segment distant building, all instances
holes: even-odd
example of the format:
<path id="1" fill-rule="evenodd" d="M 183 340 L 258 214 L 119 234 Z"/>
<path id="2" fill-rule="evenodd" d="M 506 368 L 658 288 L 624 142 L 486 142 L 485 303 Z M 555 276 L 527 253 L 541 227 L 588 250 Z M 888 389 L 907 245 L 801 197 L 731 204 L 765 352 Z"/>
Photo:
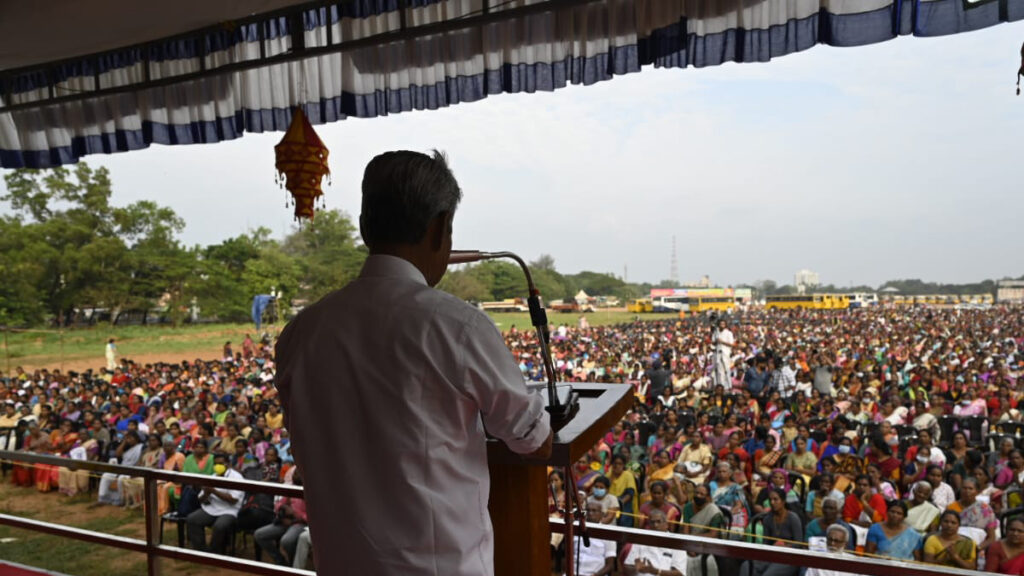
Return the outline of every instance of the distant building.
<path id="1" fill-rule="evenodd" d="M 687 288 L 710 288 L 711 286 L 710 277 L 707 275 L 703 275 L 701 279 L 695 282 L 690 282 L 682 284 L 682 287 Z"/>
<path id="2" fill-rule="evenodd" d="M 794 284 L 800 293 L 804 293 L 807 288 L 815 288 L 820 286 L 819 275 L 815 272 L 805 269 L 797 272 L 794 276 Z"/>
<path id="3" fill-rule="evenodd" d="M 1024 303 L 1024 280 L 1003 280 L 998 282 L 997 287 L 996 301 L 1000 303 Z"/>

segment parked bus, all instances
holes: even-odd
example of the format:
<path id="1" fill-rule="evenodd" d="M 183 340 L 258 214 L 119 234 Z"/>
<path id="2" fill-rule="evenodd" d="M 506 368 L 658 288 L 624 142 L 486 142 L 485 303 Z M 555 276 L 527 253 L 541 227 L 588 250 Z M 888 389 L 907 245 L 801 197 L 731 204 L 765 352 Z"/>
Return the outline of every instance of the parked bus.
<path id="1" fill-rule="evenodd" d="M 479 303 L 480 308 L 485 311 L 496 312 L 525 312 L 529 310 L 526 301 L 521 298 L 513 298 L 500 301 L 486 302 Z"/>
<path id="2" fill-rule="evenodd" d="M 687 312 L 688 296 L 671 295 L 673 296 L 657 296 L 652 299 L 653 312 Z"/>
<path id="3" fill-rule="evenodd" d="M 879 302 L 878 295 L 875 293 L 852 293 L 845 295 L 848 299 L 850 308 L 864 308 L 878 306 Z"/>
<path id="4" fill-rule="evenodd" d="M 788 295 L 766 296 L 766 308 L 771 309 L 775 308 L 782 309 L 847 309 L 850 305 L 849 299 L 845 295 L 827 294 L 813 294 L 809 295 Z"/>
<path id="5" fill-rule="evenodd" d="M 648 298 L 641 298 L 635 300 L 627 305 L 627 311 L 633 313 L 649 313 L 654 311 L 652 300 Z"/>
<path id="6" fill-rule="evenodd" d="M 689 297 L 688 308 L 689 313 L 693 314 L 697 314 L 709 311 L 729 312 L 735 308 L 736 304 L 735 298 L 728 296 L 723 297 Z M 684 317 L 687 312 L 682 310 L 679 317 Z"/>

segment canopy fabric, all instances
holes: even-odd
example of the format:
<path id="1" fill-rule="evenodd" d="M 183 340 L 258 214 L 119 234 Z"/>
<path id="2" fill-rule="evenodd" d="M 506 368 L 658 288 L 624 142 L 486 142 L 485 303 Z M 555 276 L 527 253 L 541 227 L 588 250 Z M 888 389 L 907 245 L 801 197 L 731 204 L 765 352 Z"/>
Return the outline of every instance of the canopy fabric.
<path id="1" fill-rule="evenodd" d="M 167 145 L 208 143 L 237 138 L 246 132 L 282 131 L 288 128 L 293 108 L 300 105 L 314 125 L 354 116 L 363 118 L 478 101 L 492 94 L 549 91 L 571 84 L 587 85 L 639 70 L 645 65 L 675 68 L 714 66 L 727 62 L 762 62 L 817 45 L 856 46 L 888 40 L 900 35 L 933 36 L 971 31 L 999 23 L 1024 19 L 1023 0 L 407 0 L 361 0 L 302 10 L 300 23 L 278 15 L 107 52 L 46 67 L 0 72 L 0 167 L 48 167 L 74 163 L 83 155 L 142 149 L 154 143 Z M 168 84 L 46 105 L 47 98 L 97 89 L 125 89 L 163 79 Z M 217 69 L 284 56 L 296 48 L 322 52 L 301 59 L 215 73 Z M 186 81 L 174 82 L 174 77 L 192 73 Z M 33 107 L 4 110 L 4 106 L 28 105 Z M 482 13 L 490 19 L 472 24 Z"/>
<path id="2" fill-rule="evenodd" d="M 66 60 L 186 33 L 206 27 L 309 2 L 309 0 L 177 0 L 173 2 L 128 0 L 48 0 L 40 2 L 0 2 L 0 38 L 4 47 L 0 50 L 0 71 L 49 62 Z"/>

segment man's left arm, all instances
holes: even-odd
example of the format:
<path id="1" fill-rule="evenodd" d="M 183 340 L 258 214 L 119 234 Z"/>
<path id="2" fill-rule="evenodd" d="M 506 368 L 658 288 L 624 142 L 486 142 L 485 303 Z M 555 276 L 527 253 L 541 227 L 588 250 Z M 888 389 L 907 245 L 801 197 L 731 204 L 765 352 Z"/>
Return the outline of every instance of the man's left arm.
<path id="1" fill-rule="evenodd" d="M 475 315 L 468 323 L 460 339 L 458 350 L 461 355 L 458 365 L 462 371 L 461 380 L 455 383 L 476 400 L 488 433 L 500 439 L 514 452 L 539 458 L 546 458 L 550 453 L 552 434 L 548 413 L 544 410 L 543 395 L 528 392 L 521 372 L 513 359 L 500 334 L 485 315 Z"/>

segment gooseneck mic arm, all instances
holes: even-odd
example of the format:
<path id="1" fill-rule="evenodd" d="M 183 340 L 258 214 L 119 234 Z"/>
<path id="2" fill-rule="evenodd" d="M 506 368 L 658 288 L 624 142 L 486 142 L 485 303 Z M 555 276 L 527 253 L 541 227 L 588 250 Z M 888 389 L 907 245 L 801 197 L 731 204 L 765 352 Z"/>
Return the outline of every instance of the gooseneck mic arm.
<path id="1" fill-rule="evenodd" d="M 540 345 L 541 356 L 548 382 L 547 391 L 550 410 L 553 416 L 560 411 L 561 405 L 556 391 L 555 374 L 550 352 L 550 334 L 546 312 L 540 301 L 540 293 L 533 281 L 532 275 L 526 263 L 517 255 L 511 252 L 485 252 L 469 250 L 451 250 L 449 264 L 462 264 L 494 259 L 505 258 L 511 259 L 518 263 L 524 274 L 527 282 L 529 296 L 527 300 L 532 324 L 536 328 Z"/>

